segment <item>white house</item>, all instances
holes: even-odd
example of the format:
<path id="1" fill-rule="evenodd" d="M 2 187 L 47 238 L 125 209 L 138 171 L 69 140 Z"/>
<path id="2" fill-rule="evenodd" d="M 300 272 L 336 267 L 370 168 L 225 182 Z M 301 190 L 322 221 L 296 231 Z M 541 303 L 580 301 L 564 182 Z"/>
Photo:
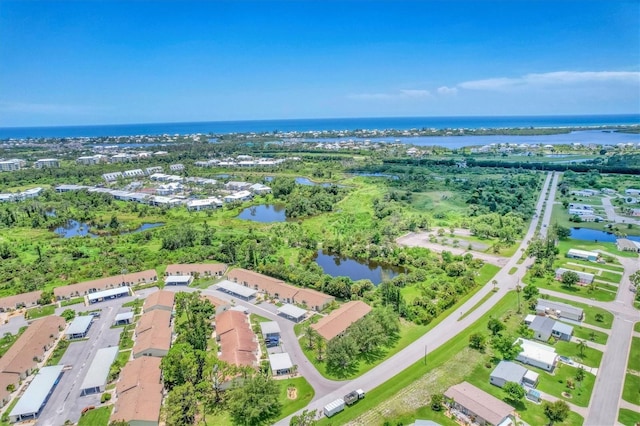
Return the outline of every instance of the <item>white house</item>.
<path id="1" fill-rule="evenodd" d="M 240 191 L 232 194 L 227 195 L 224 197 L 224 201 L 228 203 L 237 202 L 247 201 L 251 199 L 252 197 L 252 193 L 248 191 Z"/>
<path id="2" fill-rule="evenodd" d="M 522 351 L 516 358 L 516 360 L 526 364 L 534 366 L 550 372 L 555 368 L 558 356 L 555 351 L 555 348 L 528 340 L 519 337 L 514 344 L 520 344 L 522 347 Z"/>

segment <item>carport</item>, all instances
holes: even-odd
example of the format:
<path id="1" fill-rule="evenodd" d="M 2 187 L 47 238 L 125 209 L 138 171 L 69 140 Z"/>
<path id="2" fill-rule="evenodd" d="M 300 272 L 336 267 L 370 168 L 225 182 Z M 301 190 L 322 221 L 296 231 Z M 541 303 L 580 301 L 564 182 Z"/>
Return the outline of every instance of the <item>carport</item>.
<path id="1" fill-rule="evenodd" d="M 307 312 L 306 310 L 291 304 L 286 304 L 277 309 L 277 313 L 282 316 L 295 322 L 299 322 L 306 316 Z"/>
<path id="2" fill-rule="evenodd" d="M 272 372 L 274 376 L 290 373 L 293 366 L 292 362 L 288 353 L 277 353 L 275 354 L 269 354 L 269 360 Z"/>
<path id="3" fill-rule="evenodd" d="M 88 301 L 91 304 L 107 300 L 126 296 L 130 296 L 130 291 L 129 287 L 125 286 L 119 287 L 102 291 L 91 293 L 87 295 Z"/>
<path id="4" fill-rule="evenodd" d="M 86 335 L 90 327 L 94 317 L 90 315 L 76 317 L 71 323 L 65 333 L 68 339 L 77 339 L 86 337 Z"/>
<path id="5" fill-rule="evenodd" d="M 217 284 L 217 289 L 226 293 L 234 295 L 244 300 L 248 300 L 254 297 L 257 291 L 245 286 L 225 280 Z"/>
<path id="6" fill-rule="evenodd" d="M 183 285 L 188 286 L 193 280 L 193 276 L 189 275 L 177 275 L 175 276 L 169 276 L 165 277 L 165 285 Z"/>
<path id="7" fill-rule="evenodd" d="M 81 396 L 83 396 L 104 391 L 111 366 L 119 351 L 119 346 L 112 346 L 98 350 L 88 370 L 81 387 Z"/>
<path id="8" fill-rule="evenodd" d="M 41 411 L 58 382 L 64 368 L 63 364 L 41 368 L 27 389 L 9 414 L 10 421 L 13 423 L 26 420 L 38 418 Z"/>

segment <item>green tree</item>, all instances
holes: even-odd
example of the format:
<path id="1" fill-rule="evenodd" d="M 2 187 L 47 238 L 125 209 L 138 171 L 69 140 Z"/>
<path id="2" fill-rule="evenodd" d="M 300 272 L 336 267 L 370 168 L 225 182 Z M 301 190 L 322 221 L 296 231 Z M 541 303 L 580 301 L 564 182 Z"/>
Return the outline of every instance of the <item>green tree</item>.
<path id="1" fill-rule="evenodd" d="M 309 410 L 305 409 L 300 415 L 293 416 L 290 421 L 290 426 L 313 426 L 317 424 L 316 415 L 317 417 L 317 410 Z"/>
<path id="2" fill-rule="evenodd" d="M 600 313 L 596 313 L 594 317 L 594 319 L 598 322 L 603 322 L 604 320 L 604 315 Z"/>
<path id="3" fill-rule="evenodd" d="M 68 322 L 74 319 L 76 315 L 76 312 L 72 309 L 65 309 L 61 314 L 60 316 L 63 318 Z"/>
<path id="4" fill-rule="evenodd" d="M 272 378 L 261 375 L 256 375 L 245 380 L 241 385 L 237 385 L 228 391 L 228 409 L 234 424 L 250 426 L 266 424 L 280 413 L 281 409 L 281 404 L 279 398 L 279 386 Z"/>
<path id="5" fill-rule="evenodd" d="M 549 426 L 551 426 L 556 423 L 560 423 L 564 421 L 568 417 L 570 410 L 569 406 L 566 402 L 561 400 L 554 401 L 556 402 L 543 401 L 542 405 L 543 411 L 545 415 L 549 421 Z"/>
<path id="6" fill-rule="evenodd" d="M 164 406 L 164 418 L 167 426 L 187 426 L 194 425 L 197 413 L 198 402 L 196 396 L 196 391 L 194 386 L 191 382 L 187 382 L 179 386 L 174 387 L 168 394 Z"/>
<path id="7" fill-rule="evenodd" d="M 481 351 L 483 351 L 486 347 L 486 337 L 484 334 L 477 332 L 478 333 L 474 333 L 469 336 L 469 346 L 474 349 Z"/>
<path id="8" fill-rule="evenodd" d="M 177 343 L 170 348 L 166 356 L 162 358 L 161 364 L 163 372 L 163 378 L 165 386 L 170 391 L 174 386 L 179 386 L 189 382 L 193 384 L 197 383 L 198 379 L 199 362 L 194 350 L 188 343 Z"/>
<path id="9" fill-rule="evenodd" d="M 504 360 L 511 360 L 515 359 L 522 350 L 521 344 L 514 344 L 515 338 L 510 335 L 497 335 L 492 338 L 492 342 L 491 342 L 493 349 L 499 352 Z"/>
<path id="10" fill-rule="evenodd" d="M 500 332 L 506 328 L 506 326 L 499 320 L 495 318 L 490 318 L 487 324 L 487 327 L 491 332 L 493 336 L 499 335 Z"/>
<path id="11" fill-rule="evenodd" d="M 354 339 L 348 335 L 339 336 L 328 342 L 327 347 L 326 354 L 327 370 L 339 376 L 344 377 L 348 376 L 354 371 L 358 364 L 357 353 L 358 355 L 358 347 Z"/>
<path id="12" fill-rule="evenodd" d="M 584 357 L 584 353 L 587 348 L 588 348 L 587 344 L 585 340 L 579 340 L 578 345 L 578 349 L 581 357 Z"/>
<path id="13" fill-rule="evenodd" d="M 42 305 L 46 305 L 52 303 L 54 296 L 53 291 L 49 290 L 45 291 L 43 291 L 38 301 L 38 304 Z"/>
<path id="14" fill-rule="evenodd" d="M 433 411 L 441 411 L 443 406 L 444 399 L 444 395 L 440 393 L 436 393 L 431 396 L 431 399 L 430 406 Z"/>
<path id="15" fill-rule="evenodd" d="M 576 372 L 575 377 L 574 377 L 577 382 L 581 384 L 585 377 L 585 371 L 583 367 L 581 366 Z"/>
<path id="16" fill-rule="evenodd" d="M 562 226 L 556 224 L 554 227 L 556 234 L 559 239 L 564 240 L 570 237 L 571 233 L 571 232 L 570 228 L 569 228 Z"/>
<path id="17" fill-rule="evenodd" d="M 523 294 L 525 300 L 530 300 L 538 296 L 539 292 L 538 287 L 532 284 L 527 284 L 529 285 L 524 286 L 523 291 L 522 290 Z"/>
<path id="18" fill-rule="evenodd" d="M 561 278 L 561 282 L 563 286 L 570 288 L 579 282 L 579 276 L 576 272 L 572 271 L 567 271 L 562 274 Z"/>
<path id="19" fill-rule="evenodd" d="M 506 395 L 506 398 L 514 403 L 521 401 L 524 397 L 526 393 L 523 387 L 519 384 L 515 382 L 506 382 L 502 388 Z"/>

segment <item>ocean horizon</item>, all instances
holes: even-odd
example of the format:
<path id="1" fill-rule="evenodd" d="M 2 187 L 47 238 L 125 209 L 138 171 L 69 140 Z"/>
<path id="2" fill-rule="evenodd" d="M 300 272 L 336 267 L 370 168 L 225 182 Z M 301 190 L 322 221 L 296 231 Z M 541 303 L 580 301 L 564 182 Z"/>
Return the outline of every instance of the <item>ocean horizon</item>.
<path id="1" fill-rule="evenodd" d="M 601 127 L 627 125 L 640 125 L 640 114 L 612 114 L 610 115 L 556 115 L 534 116 L 457 116 L 417 117 L 375 117 L 351 118 L 289 119 L 222 121 L 159 123 L 62 126 L 26 127 L 0 127 L 0 140 L 12 139 L 45 138 L 103 137 L 176 134 L 221 134 L 254 132 L 331 131 L 329 130 L 345 131 L 361 129 L 378 130 L 392 129 L 401 130 L 428 128 L 446 129 L 514 128 L 531 127 L 535 128 L 566 127 Z"/>

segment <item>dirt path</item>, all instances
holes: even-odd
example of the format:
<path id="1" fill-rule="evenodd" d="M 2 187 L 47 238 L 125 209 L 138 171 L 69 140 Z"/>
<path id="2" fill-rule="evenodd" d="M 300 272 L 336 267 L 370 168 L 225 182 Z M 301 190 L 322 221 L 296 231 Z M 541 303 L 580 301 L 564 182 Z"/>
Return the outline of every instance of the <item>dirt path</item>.
<path id="1" fill-rule="evenodd" d="M 504 257 L 489 254 L 476 251 L 468 250 L 462 248 L 458 248 L 430 242 L 429 237 L 430 233 L 421 232 L 423 233 L 410 233 L 401 237 L 396 240 L 397 244 L 413 247 L 420 247 L 427 248 L 436 252 L 448 251 L 456 255 L 463 255 L 470 252 L 474 257 L 484 261 L 501 267 L 505 266 L 509 259 Z"/>

